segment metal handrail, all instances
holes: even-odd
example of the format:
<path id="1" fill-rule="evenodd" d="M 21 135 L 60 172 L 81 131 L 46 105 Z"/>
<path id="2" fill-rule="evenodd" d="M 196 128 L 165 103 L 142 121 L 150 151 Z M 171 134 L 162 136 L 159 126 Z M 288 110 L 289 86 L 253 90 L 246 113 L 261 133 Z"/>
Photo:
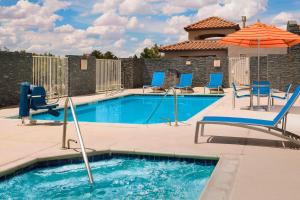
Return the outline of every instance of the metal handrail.
<path id="1" fill-rule="evenodd" d="M 68 104 L 70 104 L 70 106 L 71 112 L 73 117 L 77 135 L 78 137 L 82 153 L 83 158 L 88 175 L 89 180 L 90 184 L 93 184 L 94 182 L 93 177 L 89 163 L 88 158 L 86 153 L 84 144 L 81 132 L 77 118 L 74 107 L 71 97 L 67 97 L 65 102 L 64 109 L 64 121 L 63 128 L 62 145 L 62 149 L 67 149 L 66 146 L 66 138 L 67 122 Z"/>
<path id="2" fill-rule="evenodd" d="M 170 87 L 165 93 L 163 97 L 162 97 L 160 102 L 158 103 L 156 107 L 153 111 L 149 117 L 146 122 L 149 122 L 151 118 L 152 118 L 154 114 L 157 110 L 166 96 L 167 96 L 170 90 L 174 91 L 173 92 L 174 100 L 174 114 L 175 126 L 178 126 L 178 112 L 177 97 L 177 93 L 175 88 L 174 87 Z"/>

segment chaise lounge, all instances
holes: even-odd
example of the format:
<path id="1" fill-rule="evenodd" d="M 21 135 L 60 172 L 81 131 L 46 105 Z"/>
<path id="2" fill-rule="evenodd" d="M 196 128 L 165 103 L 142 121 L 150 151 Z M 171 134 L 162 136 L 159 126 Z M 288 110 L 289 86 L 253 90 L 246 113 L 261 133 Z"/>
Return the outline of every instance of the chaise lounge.
<path id="1" fill-rule="evenodd" d="M 153 73 L 153 75 L 151 85 L 144 85 L 143 88 L 143 93 L 146 88 L 158 89 L 163 87 L 165 79 L 165 72 L 161 71 L 157 71 Z"/>
<path id="2" fill-rule="evenodd" d="M 205 135 L 204 134 L 204 124 L 216 124 L 234 126 L 238 127 L 242 127 L 270 134 L 287 140 L 296 144 L 300 145 L 300 136 L 292 133 L 286 130 L 287 120 L 287 116 L 290 110 L 298 98 L 300 94 L 300 85 L 296 87 L 296 88 L 293 94 L 281 110 L 273 120 L 268 120 L 248 118 L 229 117 L 217 116 L 205 116 L 202 120 L 197 122 L 196 127 L 194 142 L 197 143 L 198 141 L 200 124 L 201 126 L 201 136 Z M 280 129 L 278 126 L 282 120 L 282 126 Z"/>

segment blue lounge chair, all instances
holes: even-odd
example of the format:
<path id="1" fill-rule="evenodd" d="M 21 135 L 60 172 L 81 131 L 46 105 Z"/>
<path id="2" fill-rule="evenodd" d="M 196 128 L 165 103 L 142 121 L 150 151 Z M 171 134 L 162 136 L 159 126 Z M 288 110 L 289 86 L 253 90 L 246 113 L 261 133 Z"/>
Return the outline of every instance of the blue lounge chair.
<path id="1" fill-rule="evenodd" d="M 55 116 L 59 116 L 59 114 L 56 110 L 52 110 L 58 106 L 59 97 L 55 102 L 49 104 L 47 103 L 46 98 L 46 92 L 43 86 L 32 86 L 31 91 L 31 95 L 30 108 L 34 110 L 48 110 L 48 113 Z"/>
<path id="2" fill-rule="evenodd" d="M 153 75 L 151 85 L 144 85 L 143 88 L 143 92 L 144 94 L 144 89 L 147 88 L 153 88 L 151 89 L 161 88 L 163 87 L 165 79 L 165 72 L 161 71 L 157 71 L 153 73 Z"/>
<path id="3" fill-rule="evenodd" d="M 272 94 L 271 96 L 272 102 L 272 107 L 274 104 L 274 99 L 287 100 L 289 99 L 289 93 L 292 86 L 292 84 L 288 84 L 284 92 L 285 93 L 284 96 L 280 96 Z"/>
<path id="4" fill-rule="evenodd" d="M 211 73 L 210 76 L 210 81 L 208 85 L 207 87 L 206 85 L 207 89 L 208 87 L 210 91 L 213 89 L 219 90 L 218 91 L 218 95 L 221 89 L 222 89 L 223 73 Z M 204 94 L 205 92 L 205 87 L 204 88 Z"/>
<path id="5" fill-rule="evenodd" d="M 179 82 L 175 87 L 177 89 L 183 90 L 184 89 L 186 90 L 192 87 L 192 83 L 193 75 L 192 73 L 187 73 L 185 74 L 181 74 Z"/>
<path id="6" fill-rule="evenodd" d="M 235 108 L 236 102 L 236 98 L 238 99 L 243 98 L 247 98 L 249 97 L 250 99 L 250 94 L 241 94 L 243 95 L 237 94 L 239 93 L 237 92 L 241 90 L 238 90 L 236 86 L 235 83 L 232 83 L 233 93 L 233 105 L 232 103 L 233 107 L 234 108 Z"/>
<path id="7" fill-rule="evenodd" d="M 292 133 L 286 130 L 287 118 L 288 113 L 291 108 L 298 98 L 300 94 L 300 84 L 295 90 L 293 94 L 281 110 L 273 120 L 267 120 L 248 118 L 227 117 L 217 116 L 205 116 L 202 120 L 197 122 L 194 142 L 196 143 L 198 142 L 199 128 L 201 124 L 201 136 L 205 135 L 204 134 L 204 124 L 215 124 L 228 125 L 233 126 L 242 127 L 270 134 L 276 136 L 280 137 L 296 144 L 300 145 L 300 136 Z M 278 125 L 282 120 L 282 128 L 279 128 Z"/>

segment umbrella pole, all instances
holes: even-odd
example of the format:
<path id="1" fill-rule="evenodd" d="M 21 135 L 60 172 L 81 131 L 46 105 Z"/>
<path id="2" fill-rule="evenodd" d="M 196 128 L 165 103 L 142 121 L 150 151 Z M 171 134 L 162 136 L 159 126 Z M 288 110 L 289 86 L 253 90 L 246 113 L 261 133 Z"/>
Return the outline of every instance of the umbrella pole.
<path id="1" fill-rule="evenodd" d="M 260 106 L 260 36 L 258 36 L 258 51 L 257 49 L 258 57 L 258 86 L 257 91 L 258 89 L 257 105 Z"/>

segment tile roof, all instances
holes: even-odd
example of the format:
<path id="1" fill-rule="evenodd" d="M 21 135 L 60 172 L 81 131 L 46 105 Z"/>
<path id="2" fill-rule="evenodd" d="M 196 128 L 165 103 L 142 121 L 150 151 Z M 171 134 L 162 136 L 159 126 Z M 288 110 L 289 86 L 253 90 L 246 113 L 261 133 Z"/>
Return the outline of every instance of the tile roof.
<path id="1" fill-rule="evenodd" d="M 163 52 L 170 51 L 177 51 L 196 50 L 214 50 L 223 49 L 227 49 L 226 46 L 218 43 L 218 40 L 198 40 L 194 41 L 186 41 L 171 45 L 163 46 L 158 49 Z"/>
<path id="2" fill-rule="evenodd" d="M 187 26 L 184 29 L 187 31 L 193 30 L 210 29 L 228 28 L 233 28 L 237 30 L 241 29 L 240 28 L 238 24 L 230 21 L 228 21 L 222 18 L 213 16 L 214 17 L 210 17 L 195 23 Z"/>

